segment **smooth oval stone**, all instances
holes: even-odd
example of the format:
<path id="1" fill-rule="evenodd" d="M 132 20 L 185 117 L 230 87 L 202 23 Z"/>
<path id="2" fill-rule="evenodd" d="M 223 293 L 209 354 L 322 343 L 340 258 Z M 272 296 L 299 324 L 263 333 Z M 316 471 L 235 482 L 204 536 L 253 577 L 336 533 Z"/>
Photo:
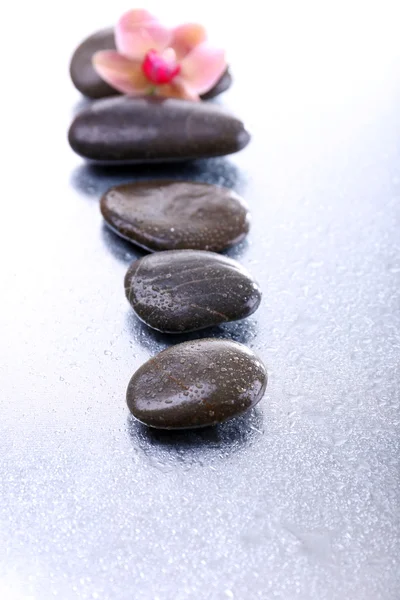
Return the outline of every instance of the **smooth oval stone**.
<path id="1" fill-rule="evenodd" d="M 114 28 L 107 28 L 93 34 L 84 40 L 76 49 L 72 57 L 70 65 L 70 72 L 71 78 L 75 86 L 80 92 L 88 97 L 95 99 L 111 96 L 119 94 L 117 91 L 102 80 L 93 67 L 92 62 L 92 58 L 94 53 L 101 50 L 115 50 Z M 220 94 L 228 89 L 232 83 L 232 78 L 228 68 L 215 85 L 215 86 L 205 94 L 201 95 L 203 99 L 210 99 Z"/>
<path id="2" fill-rule="evenodd" d="M 192 250 L 173 250 L 148 255 L 134 262 L 129 268 L 125 277 L 125 290 L 127 298 L 139 318 L 152 328 L 167 333 L 178 333 L 197 330 L 227 322 L 242 319 L 253 313 L 259 306 L 261 299 L 261 291 L 249 273 L 236 261 L 224 256 L 209 252 Z"/>
<path id="3" fill-rule="evenodd" d="M 148 361 L 133 375 L 127 389 L 127 404 L 134 417 L 148 426 L 163 429 L 178 429 L 202 427 L 218 424 L 244 412 L 253 407 L 262 399 L 267 385 L 267 372 L 259 358 L 249 349 L 243 345 L 232 341 L 216 339 L 205 339 L 179 344 L 169 348 Z"/>
<path id="4" fill-rule="evenodd" d="M 202 183 L 175 181 L 150 181 L 130 183 L 112 188 L 102 197 L 100 205 L 102 214 L 108 225 L 119 235 L 150 251 L 178 249 L 191 249 L 221 251 L 235 244 L 245 237 L 249 229 L 249 212 L 246 204 L 237 194 L 228 188 Z"/>
<path id="5" fill-rule="evenodd" d="M 95 99 L 116 95 L 118 92 L 104 81 L 95 70 L 92 64 L 92 57 L 98 51 L 115 49 L 114 31 L 113 28 L 107 28 L 91 35 L 80 44 L 75 51 L 72 57 L 70 65 L 70 75 L 73 83 L 78 90 L 86 96 Z"/>
<path id="6" fill-rule="evenodd" d="M 148 97 L 133 98 L 124 96 L 95 101 L 91 105 L 76 116 L 69 130 L 69 141 L 72 148 L 83 157 L 91 160 L 109 164 L 144 163 L 205 158 L 228 154 L 238 151 L 248 144 L 250 137 L 242 122 L 214 105 L 175 99 L 165 99 L 158 97 Z"/>

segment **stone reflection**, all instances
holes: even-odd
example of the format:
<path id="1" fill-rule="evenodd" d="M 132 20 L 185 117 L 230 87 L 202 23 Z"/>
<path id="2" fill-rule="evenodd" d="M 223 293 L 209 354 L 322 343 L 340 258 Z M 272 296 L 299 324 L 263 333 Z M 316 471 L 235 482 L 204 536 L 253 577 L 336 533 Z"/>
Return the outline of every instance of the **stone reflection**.
<path id="1" fill-rule="evenodd" d="M 226 158 L 215 158 L 174 163 L 160 163 L 125 166 L 103 166 L 84 164 L 74 170 L 71 176 L 71 183 L 74 188 L 85 196 L 96 197 L 99 201 L 101 197 L 110 187 L 128 182 L 155 179 L 166 179 L 201 182 L 224 186 L 234 190 L 240 194 L 246 184 L 235 164 Z"/>
<path id="2" fill-rule="evenodd" d="M 235 322 L 227 323 L 220 326 L 210 327 L 206 329 L 183 334 L 165 334 L 150 328 L 136 317 L 134 312 L 128 308 L 126 319 L 126 328 L 129 336 L 146 349 L 152 355 L 162 350 L 171 345 L 198 339 L 213 338 L 222 338 L 234 341 L 250 346 L 257 335 L 258 325 L 255 317 L 250 318 Z"/>
<path id="3" fill-rule="evenodd" d="M 146 456 L 152 466 L 161 470 L 173 469 L 180 467 L 187 469 L 197 465 L 203 466 L 206 460 L 209 467 L 213 462 L 226 459 L 238 452 L 245 450 L 264 434 L 264 428 L 263 417 L 260 409 L 256 407 L 245 414 L 220 425 L 198 429 L 173 431 L 152 429 L 141 424 L 130 415 L 127 421 L 127 428 L 131 441 L 135 448 Z"/>

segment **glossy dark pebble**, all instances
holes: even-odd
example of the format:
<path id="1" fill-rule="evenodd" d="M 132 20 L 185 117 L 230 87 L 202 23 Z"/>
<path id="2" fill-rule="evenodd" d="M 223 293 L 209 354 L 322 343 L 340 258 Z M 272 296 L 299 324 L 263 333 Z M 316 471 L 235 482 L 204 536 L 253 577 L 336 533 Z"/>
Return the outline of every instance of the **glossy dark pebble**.
<path id="1" fill-rule="evenodd" d="M 84 40 L 76 49 L 72 57 L 70 65 L 70 72 L 71 78 L 76 88 L 83 94 L 90 98 L 97 99 L 119 94 L 118 92 L 101 79 L 92 66 L 92 56 L 96 51 L 115 49 L 114 31 L 113 28 L 107 28 L 93 34 Z M 211 90 L 202 96 L 203 99 L 210 99 L 220 94 L 225 91 L 231 86 L 232 78 L 228 69 Z"/>
<path id="2" fill-rule="evenodd" d="M 187 250 L 173 250 L 148 255 L 134 262 L 129 268 L 125 277 L 125 293 L 137 316 L 148 325 L 157 330 L 168 333 L 178 333 L 197 330 L 227 322 L 242 319 L 253 313 L 259 306 L 261 299 L 260 289 L 249 273 L 237 262 L 229 258 L 211 252 Z"/>
<path id="3" fill-rule="evenodd" d="M 178 249 L 191 249 L 220 251 L 233 245 L 245 237 L 249 229 L 249 214 L 246 204 L 235 192 L 223 187 L 202 183 L 171 181 L 148 181 L 121 185 L 110 189 L 101 200 L 101 212 L 108 225 L 121 236 L 150 251 Z"/>
<path id="4" fill-rule="evenodd" d="M 249 349 L 243 345 L 232 341 L 213 339 L 205 339 L 176 345 L 165 350 L 144 364 L 131 378 L 127 391 L 127 404 L 134 417 L 148 426 L 163 429 L 179 429 L 203 427 L 218 424 L 244 412 L 253 407 L 262 399 L 267 385 L 267 372 L 259 358 Z"/>
<path id="5" fill-rule="evenodd" d="M 92 57 L 94 53 L 100 50 L 108 50 L 115 49 L 115 45 L 113 28 L 107 28 L 91 35 L 80 44 L 75 51 L 72 57 L 70 65 L 70 75 L 73 83 L 78 90 L 86 96 L 95 99 L 106 97 L 118 94 L 118 92 L 106 83 L 96 72 L 92 64 Z"/>
<path id="6" fill-rule="evenodd" d="M 95 161 L 112 164 L 159 162 L 212 157 L 236 152 L 246 146 L 250 138 L 241 121 L 211 104 L 173 99 L 163 99 L 159 97 L 149 97 L 131 98 L 124 95 L 112 98 L 94 101 L 91 105 L 76 116 L 69 130 L 69 141 L 72 148 L 83 157 Z"/>

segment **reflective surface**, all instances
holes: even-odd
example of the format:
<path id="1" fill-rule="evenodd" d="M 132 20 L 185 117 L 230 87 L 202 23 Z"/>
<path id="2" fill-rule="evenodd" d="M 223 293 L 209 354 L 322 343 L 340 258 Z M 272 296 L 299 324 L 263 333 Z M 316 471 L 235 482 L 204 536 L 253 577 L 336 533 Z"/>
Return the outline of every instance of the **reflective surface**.
<path id="1" fill-rule="evenodd" d="M 0 597 L 5 599 L 200 600 L 249 599 L 398 600 L 400 585 L 399 377 L 400 373 L 400 72 L 396 6 L 384 2 L 374 7 L 356 2 L 336 3 L 328 14 L 318 3 L 303 3 L 297 8 L 267 3 L 263 20 L 253 4 L 231 9 L 226 28 L 226 6 L 206 1 L 183 12 L 178 3 L 160 6 L 165 16 L 208 21 L 214 33 L 220 31 L 230 49 L 235 86 L 220 100 L 238 114 L 254 133 L 251 145 L 235 157 L 172 167 L 106 171 L 88 167 L 68 149 L 66 134 L 73 111 L 85 105 L 68 80 L 68 59 L 75 45 L 93 30 L 106 26 L 127 6 L 117 1 L 108 6 L 38 2 L 30 7 L 7 6 L 7 27 L 2 39 L 7 49 L 3 78 L 10 85 L 2 100 L 3 194 L 1 325 L 1 428 Z M 150 431 L 129 419 L 124 395 L 131 374 L 149 357 L 172 342 L 169 337 L 149 330 L 134 317 L 124 296 L 123 279 L 129 261 L 142 254 L 104 228 L 99 210 L 99 196 L 112 184 L 155 176 L 180 178 L 229 185 L 248 200 L 254 219 L 248 240 L 229 252 L 249 269 L 265 291 L 262 306 L 252 318 L 189 337 L 220 336 L 241 341 L 256 351 L 269 367 L 269 384 L 265 398 L 253 413 L 214 429 L 176 434 Z"/>

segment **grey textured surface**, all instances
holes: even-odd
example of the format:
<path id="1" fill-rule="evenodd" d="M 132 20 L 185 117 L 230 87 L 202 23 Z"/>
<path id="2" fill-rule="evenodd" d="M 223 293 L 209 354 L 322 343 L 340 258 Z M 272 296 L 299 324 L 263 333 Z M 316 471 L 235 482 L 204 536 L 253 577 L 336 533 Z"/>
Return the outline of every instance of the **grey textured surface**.
<path id="1" fill-rule="evenodd" d="M 400 374 L 400 78 L 396 8 L 339 2 L 328 13 L 307 3 L 289 13 L 277 6 L 267 5 L 263 22 L 253 10 L 245 44 L 235 44 L 244 17 L 241 7 L 229 13 L 230 33 L 221 24 L 226 13 L 207 1 L 184 16 L 206 20 L 229 37 L 235 85 L 222 99 L 253 129 L 253 143 L 239 155 L 180 168 L 134 170 L 111 174 L 86 167 L 69 149 L 65 134 L 79 97 L 68 80 L 69 53 L 87 33 L 110 23 L 124 6 L 119 1 L 107 6 L 39 2 L 25 7 L 22 20 L 19 5 L 7 6 L 7 27 L 2 40 L 11 48 L 17 22 L 20 42 L 2 71 L 10 92 L 2 97 L 2 146 L 8 158 L 2 169 L 1 401 L 0 597 L 5 600 L 227 600 L 398 600 L 400 593 L 400 458 L 399 378 Z M 254 220 L 248 240 L 230 254 L 250 269 L 263 288 L 264 300 L 254 318 L 211 332 L 249 344 L 268 365 L 270 380 L 265 398 L 254 413 L 218 428 L 190 434 L 153 434 L 129 420 L 124 395 L 131 373 L 150 356 L 170 343 L 169 338 L 150 331 L 134 318 L 124 296 L 123 276 L 136 251 L 103 227 L 97 201 L 108 186 L 137 177 L 173 175 L 232 186 L 248 200 Z M 251 68 L 253 57 L 264 57 L 262 82 Z M 14 65 L 27 56 L 33 64 L 23 72 Z M 63 26 L 46 29 L 38 15 Z M 248 95 L 262 84 L 269 92 Z"/>

